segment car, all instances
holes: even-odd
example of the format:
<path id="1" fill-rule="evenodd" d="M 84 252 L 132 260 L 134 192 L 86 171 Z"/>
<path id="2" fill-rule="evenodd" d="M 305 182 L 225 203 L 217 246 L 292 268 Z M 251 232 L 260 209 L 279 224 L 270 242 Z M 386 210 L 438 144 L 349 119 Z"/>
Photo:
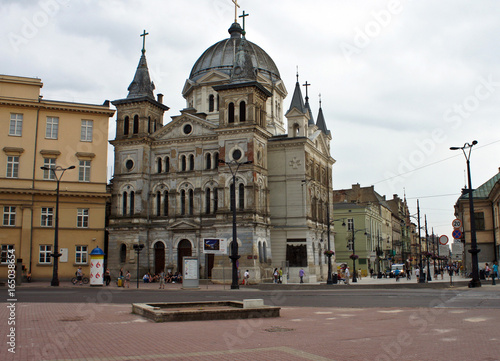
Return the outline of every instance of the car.
<path id="1" fill-rule="evenodd" d="M 398 276 L 401 277 L 405 277 L 405 268 L 404 264 L 394 264 L 391 266 L 390 277 L 392 278 L 396 277 L 396 270 L 398 270 Z"/>

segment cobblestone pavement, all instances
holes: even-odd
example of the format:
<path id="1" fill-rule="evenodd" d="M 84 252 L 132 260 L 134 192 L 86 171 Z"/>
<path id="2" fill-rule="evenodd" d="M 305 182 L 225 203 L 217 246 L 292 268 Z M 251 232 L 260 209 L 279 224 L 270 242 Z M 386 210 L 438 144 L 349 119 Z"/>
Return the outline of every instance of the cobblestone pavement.
<path id="1" fill-rule="evenodd" d="M 240 320 L 178 322 L 174 323 L 155 323 L 131 313 L 131 304 L 81 302 L 83 303 L 15 303 L 15 353 L 9 352 L 11 335 L 8 319 L 13 315 L 5 302 L 0 309 L 0 333 L 3 341 L 0 345 L 0 360 L 61 360 L 126 361 L 130 360 L 249 361 L 349 360 L 364 361 L 414 360 L 423 361 L 500 360 L 500 309 L 470 309 L 442 307 L 438 295 L 434 307 L 424 308 L 381 308 L 283 307 L 279 318 Z M 155 289 L 157 284 L 141 285 L 143 289 Z M 483 287 L 497 293 L 496 286 Z M 62 282 L 61 287 L 77 287 Z M 103 302 L 109 293 L 101 292 Z M 166 285 L 180 289 L 181 285 Z"/>

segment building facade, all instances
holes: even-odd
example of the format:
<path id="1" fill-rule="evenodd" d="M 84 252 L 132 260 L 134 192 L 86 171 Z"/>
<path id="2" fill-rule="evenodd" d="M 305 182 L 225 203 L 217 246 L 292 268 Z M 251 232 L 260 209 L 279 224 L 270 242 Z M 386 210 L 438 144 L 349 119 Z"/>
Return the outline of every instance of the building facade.
<path id="1" fill-rule="evenodd" d="M 62 280 L 74 276 L 77 267 L 82 266 L 85 274 L 89 275 L 89 252 L 96 247 L 104 248 L 105 238 L 105 207 L 108 194 L 106 190 L 107 178 L 107 144 L 109 119 L 115 112 L 109 108 L 109 102 L 98 105 L 46 100 L 39 94 L 43 85 L 40 79 L 0 75 L 0 117 L 5 131 L 0 134 L 2 149 L 0 160 L 0 196 L 3 215 L 0 235 L 1 253 L 0 278 L 7 276 L 6 258 L 11 251 L 22 265 L 24 275 L 31 273 L 33 280 L 52 279 L 55 229 L 56 225 L 57 178 L 61 177 L 64 169 L 74 166 L 66 171 L 60 181 L 58 238 L 59 267 L 59 275 Z"/>
<path id="2" fill-rule="evenodd" d="M 199 260 L 200 277 L 222 282 L 231 280 L 231 265 L 228 255 L 233 236 L 233 208 L 236 212 L 237 240 L 239 251 L 238 269 L 249 270 L 253 281 L 271 280 L 274 267 L 285 267 L 294 278 L 294 267 L 304 267 L 311 282 L 323 278 L 325 258 L 320 252 L 326 248 L 327 228 L 326 214 L 334 160 L 330 155 L 331 137 L 320 109 L 317 122 L 313 122 L 307 95 L 305 104 L 297 81 L 296 90 L 284 122 L 283 106 L 287 92 L 275 63 L 261 47 L 247 40 L 239 23 L 233 23 L 229 30 L 230 36 L 208 48 L 195 63 L 182 91 L 187 107 L 164 125 L 163 116 L 168 109 L 159 93 L 155 99 L 144 49 L 127 97 L 113 102 L 117 109 L 117 130 L 115 139 L 111 142 L 115 148 L 115 170 L 111 183 L 112 196 L 109 227 L 109 264 L 113 271 L 136 267 L 137 261 L 133 245 L 144 244 L 138 265 L 140 272 L 158 273 L 164 270 L 183 273 L 183 257 L 195 257 Z M 203 252 L 206 238 L 227 241 L 224 255 Z M 234 190 L 234 205 L 230 200 Z"/>

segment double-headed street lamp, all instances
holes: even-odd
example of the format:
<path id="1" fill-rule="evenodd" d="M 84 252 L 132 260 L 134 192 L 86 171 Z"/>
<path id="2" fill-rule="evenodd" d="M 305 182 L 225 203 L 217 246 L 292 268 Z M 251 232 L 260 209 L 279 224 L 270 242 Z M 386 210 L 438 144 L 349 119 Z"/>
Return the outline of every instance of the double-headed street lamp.
<path id="1" fill-rule="evenodd" d="M 365 230 L 355 230 L 354 227 L 354 219 L 352 219 L 352 253 L 350 257 L 352 258 L 353 264 L 353 273 L 352 282 L 355 283 L 357 282 L 357 278 L 356 273 L 357 275 L 356 266 L 356 262 L 357 256 L 355 253 L 355 233 L 363 231 L 366 236 L 367 234 Z"/>
<path id="2" fill-rule="evenodd" d="M 59 286 L 58 269 L 58 258 L 62 255 L 59 252 L 58 238 L 59 224 L 59 197 L 60 181 L 66 170 L 74 169 L 76 167 L 73 165 L 66 168 L 62 168 L 61 166 L 51 167 L 42 166 L 41 169 L 45 171 L 50 171 L 53 175 L 56 180 L 56 201 L 55 222 L 54 245 L 54 249 L 51 255 L 54 259 L 53 266 L 53 276 L 51 282 L 51 286 Z M 58 177 L 57 172 L 62 172 Z"/>
<path id="3" fill-rule="evenodd" d="M 481 287 L 481 283 L 479 278 L 478 265 L 478 254 L 480 251 L 477 247 L 476 231 L 474 214 L 473 191 L 471 181 L 470 163 L 470 159 L 472 147 L 478 143 L 475 139 L 471 144 L 466 142 L 463 147 L 450 147 L 450 150 L 462 150 L 466 160 L 468 180 L 468 190 L 464 190 L 464 193 L 469 193 L 469 207 L 470 219 L 471 241 L 471 249 L 467 252 L 471 253 L 472 269 L 472 279 L 469 283 L 469 287 Z M 468 149 L 468 152 L 465 151 Z"/>
<path id="4" fill-rule="evenodd" d="M 139 288 L 139 281 L 140 277 L 139 270 L 139 257 L 140 253 L 143 249 L 144 248 L 144 244 L 135 244 L 134 243 L 133 248 L 136 253 L 137 259 L 137 288 Z"/>
<path id="5" fill-rule="evenodd" d="M 236 216 L 236 175 L 238 171 L 240 166 L 246 164 L 251 164 L 253 161 L 239 162 L 237 161 L 242 158 L 242 154 L 240 150 L 236 149 L 232 154 L 233 160 L 229 162 L 219 159 L 219 163 L 227 165 L 232 175 L 231 202 L 232 213 L 233 219 L 233 231 L 231 249 L 231 254 L 229 257 L 232 262 L 232 280 L 231 289 L 239 289 L 238 276 L 238 271 L 237 262 L 240 257 L 238 254 L 237 231 Z"/>

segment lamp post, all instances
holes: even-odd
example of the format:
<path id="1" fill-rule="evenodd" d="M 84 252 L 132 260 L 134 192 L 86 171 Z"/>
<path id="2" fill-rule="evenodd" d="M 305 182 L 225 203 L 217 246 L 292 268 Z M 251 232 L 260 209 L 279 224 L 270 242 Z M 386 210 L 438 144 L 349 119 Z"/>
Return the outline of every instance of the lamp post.
<path id="1" fill-rule="evenodd" d="M 425 216 L 425 223 L 426 241 L 426 250 L 427 268 L 427 282 L 432 281 L 432 277 L 430 273 L 430 262 L 429 257 L 430 259 L 429 242 L 429 236 L 428 232 L 426 214 Z"/>
<path id="2" fill-rule="evenodd" d="M 420 268 L 419 277 L 419 283 L 425 283 L 425 279 L 423 271 L 424 270 L 423 266 L 422 255 L 422 250 L 421 233 L 420 214 L 419 201 L 417 198 L 417 209 L 418 225 L 418 229 L 419 249 L 419 270 Z"/>
<path id="3" fill-rule="evenodd" d="M 133 248 L 136 253 L 137 259 L 137 288 L 139 288 L 139 281 L 140 277 L 139 272 L 139 255 L 142 250 L 143 250 L 144 246 L 144 244 L 135 244 L 134 243 Z"/>
<path id="4" fill-rule="evenodd" d="M 240 166 L 244 164 L 251 164 L 253 161 L 238 162 L 242 155 L 240 150 L 236 149 L 232 154 L 233 160 L 229 162 L 219 159 L 219 163 L 227 165 L 232 175 L 232 181 L 231 198 L 232 218 L 233 224 L 232 235 L 231 254 L 229 257 L 232 262 L 232 280 L 231 289 L 239 289 L 238 277 L 238 273 L 237 262 L 240 257 L 238 254 L 237 231 L 236 216 L 236 175 L 238 171 Z"/>
<path id="5" fill-rule="evenodd" d="M 471 144 L 466 142 L 463 147 L 450 147 L 450 150 L 462 150 L 466 160 L 468 181 L 468 190 L 464 190 L 464 193 L 469 193 L 469 207 L 470 219 L 471 241 L 471 249 L 467 252 L 471 253 L 472 269 L 472 279 L 469 283 L 469 287 L 481 287 L 481 283 L 479 278 L 478 265 L 478 254 L 480 251 L 477 247 L 476 232 L 474 214 L 473 191 L 471 181 L 470 163 L 470 159 L 472 147 L 478 143 L 475 139 Z M 465 151 L 468 149 L 468 152 Z"/>
<path id="6" fill-rule="evenodd" d="M 352 220 L 352 253 L 351 257 L 353 262 L 353 273 L 352 282 L 355 283 L 357 282 L 356 260 L 357 256 L 355 253 L 355 233 L 359 232 L 360 231 L 364 231 L 365 236 L 367 234 L 366 231 L 362 230 L 355 230 L 354 223 L 354 218 L 350 220 Z"/>
<path id="7" fill-rule="evenodd" d="M 56 181 L 56 202 L 55 221 L 54 244 L 54 249 L 51 255 L 54 259 L 53 266 L 53 276 L 51 282 L 51 286 L 59 286 L 58 269 L 58 259 L 61 255 L 59 252 L 58 238 L 59 224 L 59 196 L 60 182 L 63 175 L 66 170 L 74 169 L 75 167 L 73 164 L 72 166 L 65 168 L 59 166 L 53 167 L 48 167 L 42 166 L 41 169 L 43 170 L 52 172 Z M 61 172 L 59 178 L 56 172 Z"/>

